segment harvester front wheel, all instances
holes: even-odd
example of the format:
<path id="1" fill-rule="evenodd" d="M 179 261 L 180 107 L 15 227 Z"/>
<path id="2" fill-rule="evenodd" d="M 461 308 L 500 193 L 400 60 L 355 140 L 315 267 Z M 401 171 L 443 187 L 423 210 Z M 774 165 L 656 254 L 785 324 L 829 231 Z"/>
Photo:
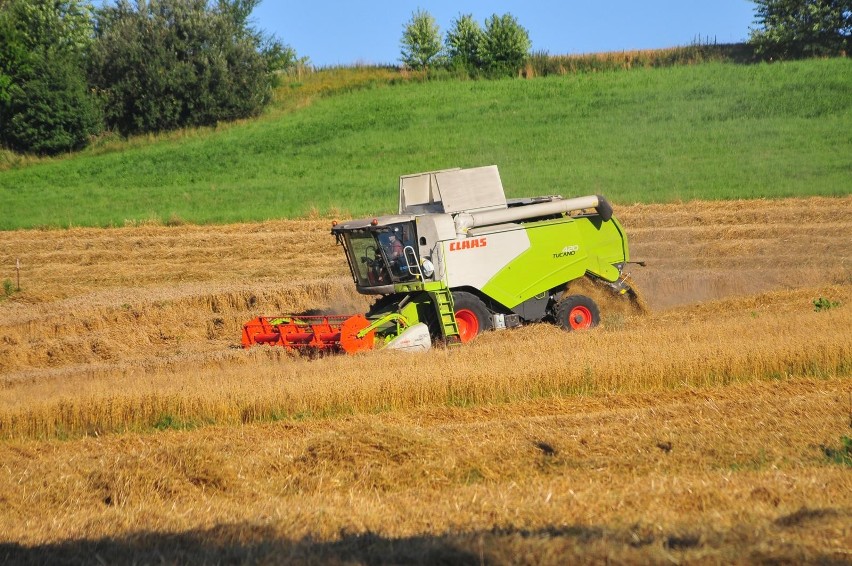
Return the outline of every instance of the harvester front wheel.
<path id="1" fill-rule="evenodd" d="M 600 323 L 600 314 L 599 309 L 595 302 L 589 297 L 582 295 L 570 295 L 561 300 L 557 305 L 555 314 L 556 322 L 563 328 L 570 331 L 575 330 L 581 330 L 593 328 Z"/>
<path id="2" fill-rule="evenodd" d="M 492 322 L 488 310 L 483 302 L 475 295 L 463 291 L 453 292 L 453 299 L 455 307 L 455 315 L 461 342 L 466 343 L 471 341 L 479 334 L 492 328 Z"/>

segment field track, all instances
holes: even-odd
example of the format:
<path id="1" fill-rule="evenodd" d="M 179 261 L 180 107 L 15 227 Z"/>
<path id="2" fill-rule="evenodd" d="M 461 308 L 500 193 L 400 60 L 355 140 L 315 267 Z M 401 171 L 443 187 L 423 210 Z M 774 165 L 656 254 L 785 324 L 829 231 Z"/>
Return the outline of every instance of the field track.
<path id="1" fill-rule="evenodd" d="M 843 461 L 842 437 L 852 437 L 852 197 L 615 206 L 630 239 L 632 259 L 648 262 L 631 273 L 651 311 L 642 315 L 621 301 L 605 301 L 601 329 L 573 335 L 543 324 L 482 336 L 470 345 L 410 356 L 388 353 L 309 359 L 280 350 L 237 348 L 241 323 L 254 316 L 322 308 L 344 313 L 364 311 L 368 302 L 354 293 L 343 256 L 330 237 L 328 219 L 221 226 L 133 226 L 111 229 L 0 232 L 0 279 L 15 280 L 14 261 L 21 259 L 21 290 L 0 304 L 0 561 L 21 562 L 310 562 L 498 562 L 559 563 L 572 556 L 578 561 L 667 562 L 852 561 L 852 477 Z M 822 297 L 828 305 L 817 311 L 812 301 Z"/>

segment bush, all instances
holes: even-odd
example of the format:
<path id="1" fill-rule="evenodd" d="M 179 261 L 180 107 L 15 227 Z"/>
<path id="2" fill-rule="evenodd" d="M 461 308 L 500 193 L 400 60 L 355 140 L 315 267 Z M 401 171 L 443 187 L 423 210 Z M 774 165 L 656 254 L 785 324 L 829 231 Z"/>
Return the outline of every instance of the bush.
<path id="1" fill-rule="evenodd" d="M 52 154 L 79 149 L 86 146 L 90 138 L 101 130 L 101 116 L 97 103 L 88 90 L 83 60 L 85 52 L 91 42 L 92 26 L 90 4 L 77 0 L 53 1 L 45 0 L 7 0 L 0 11 L 0 141 L 16 151 Z"/>
<path id="2" fill-rule="evenodd" d="M 126 135 L 175 129 L 188 126 L 211 126 L 220 121 L 257 116 L 272 97 L 273 70 L 293 60 L 296 54 L 275 42 L 270 45 L 265 38 L 248 27 L 246 19 L 258 0 L 221 1 L 211 8 L 205 0 L 153 0 L 133 6 L 125 0 L 121 0 L 99 12 L 97 39 L 91 57 L 90 82 L 102 95 L 107 125 Z"/>
<path id="3" fill-rule="evenodd" d="M 75 60 L 56 55 L 52 58 L 48 55 L 38 58 L 35 64 L 33 76 L 25 80 L 16 88 L 12 90 L 5 114 L 8 118 L 3 127 L 5 143 L 13 150 L 50 155 L 81 149 L 88 145 L 90 138 L 101 131 L 101 113 L 96 101 L 89 93 L 82 68 Z"/>

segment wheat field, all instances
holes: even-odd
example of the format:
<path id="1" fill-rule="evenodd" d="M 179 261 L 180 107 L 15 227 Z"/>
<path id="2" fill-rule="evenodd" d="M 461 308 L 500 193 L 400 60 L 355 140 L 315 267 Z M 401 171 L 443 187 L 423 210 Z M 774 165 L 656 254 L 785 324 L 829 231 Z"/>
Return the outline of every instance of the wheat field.
<path id="1" fill-rule="evenodd" d="M 0 232 L 0 279 L 16 282 L 15 261 L 21 260 L 21 292 L 6 284 L 0 318 L 0 560 L 11 563 L 547 563 L 616 561 L 628 563 L 852 561 L 852 479 L 846 438 L 852 436 L 852 197 L 617 206 L 616 213 L 628 231 L 633 259 L 648 262 L 630 271 L 650 310 L 641 313 L 627 302 L 601 297 L 603 325 L 588 333 L 567 333 L 545 324 L 483 335 L 471 344 L 414 355 L 386 352 L 312 358 L 274 348 L 239 349 L 240 324 L 254 317 L 320 308 L 345 313 L 363 312 L 369 301 L 354 292 L 342 252 L 329 234 L 330 218 L 222 226 L 129 225 L 121 228 Z"/>

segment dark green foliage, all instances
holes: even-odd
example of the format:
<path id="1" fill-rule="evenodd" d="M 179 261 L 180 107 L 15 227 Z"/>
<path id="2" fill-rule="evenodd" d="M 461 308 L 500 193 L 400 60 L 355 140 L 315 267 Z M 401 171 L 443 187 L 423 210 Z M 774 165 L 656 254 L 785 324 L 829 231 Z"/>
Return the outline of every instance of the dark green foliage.
<path id="1" fill-rule="evenodd" d="M 213 125 L 220 121 L 257 115 L 269 100 L 275 72 L 297 64 L 295 52 L 274 38 L 252 29 L 247 20 L 260 0 L 154 0 L 149 2 L 121 0 L 96 12 L 87 0 L 0 0 L 0 141 L 14 150 L 51 154 L 83 148 L 91 136 L 100 132 L 105 118 L 109 128 L 126 134 L 173 129 L 186 126 Z"/>
<path id="2" fill-rule="evenodd" d="M 441 51 L 440 30 L 433 17 L 426 11 L 419 9 L 412 14 L 411 19 L 405 26 L 401 43 L 401 61 L 407 67 L 414 69 L 424 69 L 439 58 Z"/>
<path id="3" fill-rule="evenodd" d="M 777 58 L 785 59 L 816 56 L 832 56 L 849 53 L 852 36 L 852 0 L 754 0 L 756 5 L 755 22 L 759 27 L 751 31 L 751 41 L 757 53 L 766 59 Z"/>
<path id="4" fill-rule="evenodd" d="M 50 155 L 80 149 L 88 145 L 90 137 L 99 133 L 101 126 L 101 115 L 95 100 L 90 96 L 81 66 L 75 58 L 52 52 L 37 55 L 32 65 L 32 75 L 27 77 L 13 89 L 3 114 L 9 118 L 2 125 L 5 142 L 13 150 Z"/>
<path id="5" fill-rule="evenodd" d="M 0 138 L 2 138 L 2 128 L 5 121 L 3 113 L 4 105 L 9 102 L 15 83 L 15 78 L 18 74 L 21 66 L 26 64 L 28 50 L 23 40 L 19 19 L 12 3 L 0 1 Z"/>
<path id="6" fill-rule="evenodd" d="M 98 133 L 101 127 L 99 110 L 86 85 L 84 59 L 92 38 L 91 4 L 77 0 L 53 1 L 47 0 L 6 0 L 0 11 L 0 140 L 9 147 L 18 151 L 52 154 L 83 148 L 91 136 Z"/>
<path id="7" fill-rule="evenodd" d="M 103 97 L 107 125 L 125 134 L 170 130 L 188 126 L 209 126 L 221 121 L 258 115 L 271 97 L 272 70 L 286 63 L 292 52 L 247 27 L 247 18 L 259 0 L 221 0 L 211 7 L 206 0 L 154 0 L 133 5 L 127 0 L 118 0 L 115 5 L 104 8 L 100 14 L 96 40 L 91 57 L 90 83 Z"/>
<path id="8" fill-rule="evenodd" d="M 495 14 L 486 20 L 483 39 L 479 49 L 479 53 L 483 68 L 493 75 L 507 74 L 512 75 L 517 74 L 523 65 L 528 55 L 531 45 L 527 30 L 520 25 L 515 17 L 510 14 L 505 14 L 501 17 Z"/>

